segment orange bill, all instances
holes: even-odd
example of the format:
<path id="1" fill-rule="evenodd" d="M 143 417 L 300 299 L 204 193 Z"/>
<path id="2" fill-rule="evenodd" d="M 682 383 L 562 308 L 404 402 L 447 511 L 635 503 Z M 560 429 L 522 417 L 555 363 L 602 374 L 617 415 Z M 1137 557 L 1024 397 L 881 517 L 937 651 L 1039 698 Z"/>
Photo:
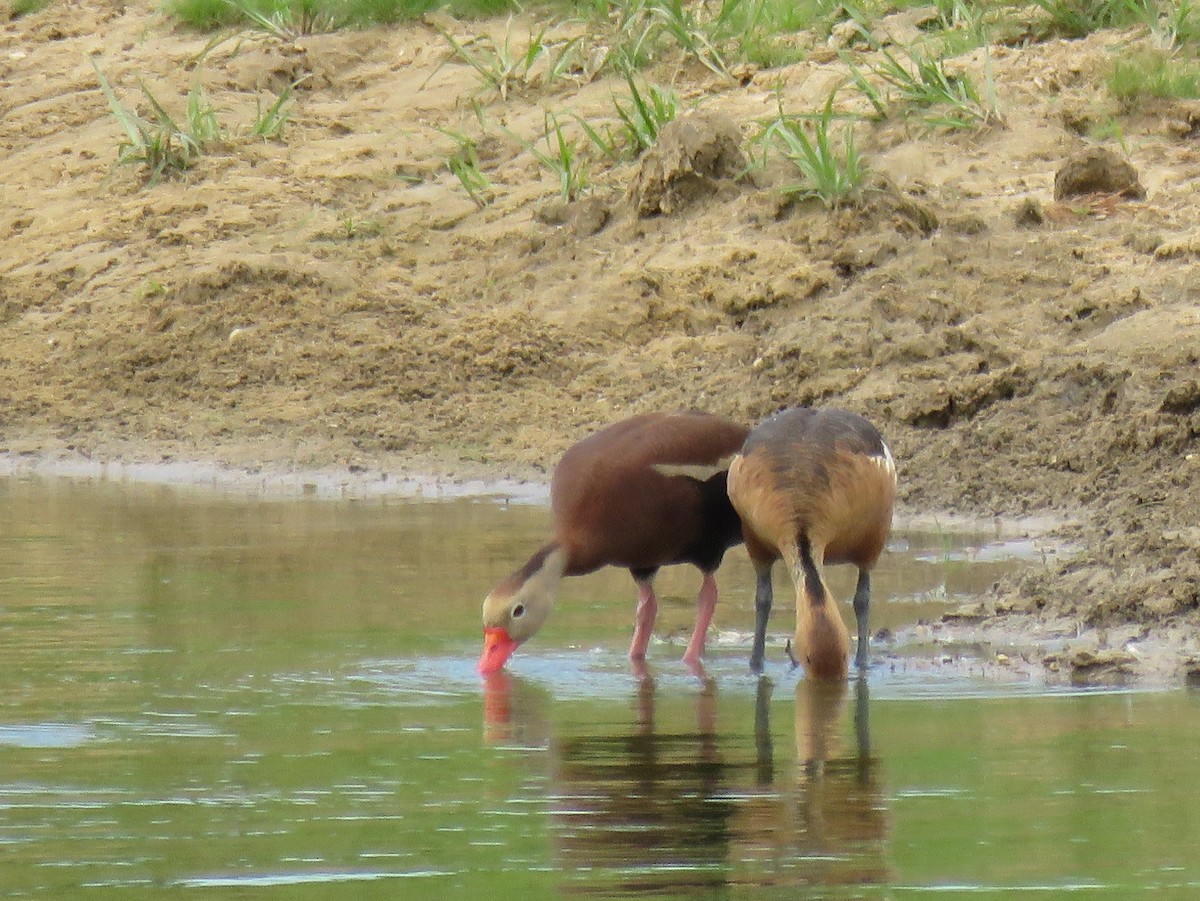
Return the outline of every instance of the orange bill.
<path id="1" fill-rule="evenodd" d="M 513 640 L 505 629 L 498 627 L 486 627 L 484 631 L 484 648 L 477 666 L 478 673 L 486 676 L 497 672 L 502 668 L 517 646 L 517 642 Z"/>

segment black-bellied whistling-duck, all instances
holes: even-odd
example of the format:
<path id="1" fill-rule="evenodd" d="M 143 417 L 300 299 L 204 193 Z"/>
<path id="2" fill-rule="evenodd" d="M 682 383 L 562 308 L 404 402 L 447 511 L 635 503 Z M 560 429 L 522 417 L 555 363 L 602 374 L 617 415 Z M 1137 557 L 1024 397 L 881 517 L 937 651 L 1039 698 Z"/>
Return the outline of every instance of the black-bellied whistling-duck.
<path id="1" fill-rule="evenodd" d="M 728 548 L 742 542 L 740 522 L 729 501 L 722 462 L 739 450 L 749 430 L 727 419 L 702 413 L 662 413 L 635 416 L 599 431 L 570 448 L 555 469 L 551 484 L 551 505 L 554 522 L 554 536 L 519 569 L 493 589 L 483 603 L 484 649 L 477 668 L 484 675 L 498 671 L 516 647 L 536 633 L 549 615 L 560 578 L 586 574 L 610 564 L 631 570 L 638 589 L 635 629 L 628 656 L 636 662 L 644 659 L 658 607 L 651 580 L 663 565 L 688 563 L 700 568 L 704 578 L 698 598 L 695 629 L 683 660 L 697 666 L 716 602 L 717 589 L 713 575 Z M 671 467 L 708 467 L 705 479 Z"/>
<path id="2" fill-rule="evenodd" d="M 843 678 L 848 670 L 849 635 L 820 571 L 823 564 L 852 563 L 860 570 L 853 604 L 858 626 L 857 667 L 865 669 L 868 659 L 868 614 L 870 599 L 870 572 L 881 553 L 890 530 L 896 487 L 896 471 L 893 457 L 879 432 L 862 417 L 845 411 L 792 408 L 775 414 L 753 429 L 729 468 L 728 485 L 729 497 L 742 520 L 747 550 L 757 572 L 755 633 L 750 666 L 756 673 L 762 670 L 766 626 L 772 601 L 771 568 L 782 556 L 798 592 L 795 643 L 807 672 L 818 678 Z"/>

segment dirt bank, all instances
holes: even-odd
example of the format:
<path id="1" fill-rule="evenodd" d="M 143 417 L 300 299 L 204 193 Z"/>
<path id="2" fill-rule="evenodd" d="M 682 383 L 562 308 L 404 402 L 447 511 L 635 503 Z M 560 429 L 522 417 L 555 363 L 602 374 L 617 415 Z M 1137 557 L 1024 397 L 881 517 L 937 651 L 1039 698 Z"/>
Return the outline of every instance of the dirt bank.
<path id="1" fill-rule="evenodd" d="M 904 507 L 988 514 L 1059 513 L 1080 555 L 998 586 L 980 613 L 1048 615 L 1103 630 L 1133 623 L 1165 636 L 1195 624 L 1200 598 L 1200 237 L 1196 216 L 1200 180 L 1195 109 L 1164 102 L 1131 112 L 1118 109 L 1103 84 L 1115 48 L 1140 37 L 1127 32 L 994 48 L 990 63 L 1007 126 L 959 133 L 894 123 L 861 126 L 859 144 L 880 179 L 863 204 L 833 212 L 780 199 L 777 172 L 736 179 L 728 157 L 708 176 L 655 182 L 639 162 L 593 166 L 593 191 L 576 205 L 555 202 L 557 181 L 497 125 L 530 141 L 544 128 L 544 110 L 609 119 L 622 83 L 604 77 L 487 93 L 429 24 L 280 41 L 260 35 L 225 43 L 194 65 L 207 40 L 160 18 L 149 3 L 53 4 L 0 26 L 0 450 L 20 454 L 458 473 L 541 474 L 583 432 L 634 411 L 696 406 L 752 422 L 786 403 L 838 404 L 869 415 L 886 432 L 900 462 Z M 137 80 L 174 111 L 197 77 L 227 133 L 185 176 L 146 187 L 133 167 L 114 167 L 121 131 L 96 83 L 94 59 L 128 105 L 144 107 Z M 650 73 L 749 137 L 774 109 L 817 110 L 843 72 L 829 52 L 808 61 L 731 80 L 685 66 Z M 1054 202 L 1054 177 L 1068 155 L 1090 143 L 1079 132 L 1112 115 L 1147 196 Z M 474 133 L 495 201 L 479 209 L 445 167 L 456 146 L 447 129 Z M 246 135 L 258 105 L 304 74 L 282 141 Z M 462 39 L 486 28 L 500 35 L 515 24 L 453 25 Z M 978 50 L 958 62 L 982 78 L 984 57 Z M 476 96 L 490 130 L 482 132 L 470 97 Z"/>

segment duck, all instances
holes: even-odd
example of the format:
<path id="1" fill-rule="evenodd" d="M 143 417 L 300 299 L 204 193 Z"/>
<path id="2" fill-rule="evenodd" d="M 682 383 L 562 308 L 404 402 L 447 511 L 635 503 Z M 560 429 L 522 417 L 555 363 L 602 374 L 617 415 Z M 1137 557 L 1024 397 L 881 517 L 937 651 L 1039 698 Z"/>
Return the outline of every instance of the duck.
<path id="1" fill-rule="evenodd" d="M 853 606 L 857 622 L 856 668 L 864 672 L 868 666 L 868 622 L 871 593 L 871 572 L 884 548 L 891 528 L 897 485 L 896 463 L 879 430 L 864 418 L 852 412 L 830 408 L 792 407 L 775 413 L 753 428 L 728 469 L 727 484 L 730 501 L 742 521 L 745 546 L 756 573 L 755 626 L 750 663 L 752 672 L 762 673 L 766 627 L 772 604 L 772 567 L 782 557 L 796 589 L 797 619 L 794 643 L 807 674 L 817 679 L 843 679 L 848 673 L 849 633 L 822 575 L 823 566 L 850 563 L 859 568 Z"/>
<path id="2" fill-rule="evenodd" d="M 652 582 L 660 567 L 687 563 L 699 569 L 703 578 L 697 598 L 695 628 L 682 660 L 692 669 L 698 669 L 717 600 L 716 572 L 726 551 L 742 542 L 742 527 L 727 493 L 727 461 L 739 450 L 749 434 L 748 427 L 721 416 L 699 412 L 658 412 L 632 416 L 591 434 L 567 450 L 553 471 L 550 490 L 553 536 L 519 568 L 493 588 L 483 602 L 484 647 L 476 669 L 484 676 L 500 671 L 516 648 L 534 636 L 550 615 L 561 578 L 588 574 L 608 565 L 629 569 L 637 589 L 635 624 L 628 657 L 635 665 L 644 661 L 658 610 Z"/>

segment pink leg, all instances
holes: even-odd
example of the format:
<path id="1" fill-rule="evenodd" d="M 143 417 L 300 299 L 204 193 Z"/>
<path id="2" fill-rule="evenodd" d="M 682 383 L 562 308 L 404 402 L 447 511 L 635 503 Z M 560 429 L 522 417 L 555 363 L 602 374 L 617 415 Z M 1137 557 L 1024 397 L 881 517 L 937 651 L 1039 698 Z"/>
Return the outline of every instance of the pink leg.
<path id="1" fill-rule="evenodd" d="M 717 588 L 715 580 L 711 573 L 706 573 L 697 600 L 697 614 L 695 627 L 693 635 L 683 658 L 683 662 L 691 666 L 698 665 L 704 650 L 706 635 L 714 614 L 717 600 Z"/>
<path id="2" fill-rule="evenodd" d="M 651 582 L 637 582 L 638 598 L 635 619 L 635 628 L 629 652 L 630 660 L 641 660 L 645 658 L 657 612 L 657 603 Z"/>

